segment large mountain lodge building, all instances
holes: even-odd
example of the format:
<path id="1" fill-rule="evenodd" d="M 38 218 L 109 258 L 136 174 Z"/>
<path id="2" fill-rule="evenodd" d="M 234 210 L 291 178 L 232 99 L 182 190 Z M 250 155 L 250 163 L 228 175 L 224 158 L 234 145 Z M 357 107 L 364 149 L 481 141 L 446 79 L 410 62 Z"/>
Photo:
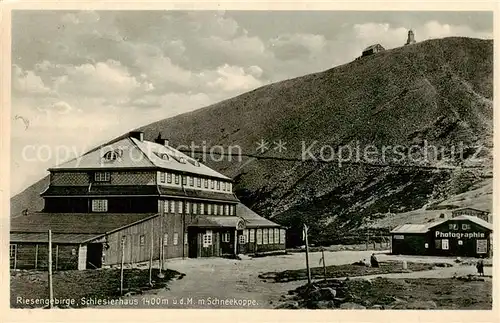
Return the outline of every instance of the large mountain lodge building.
<path id="1" fill-rule="evenodd" d="M 167 141 L 159 137 L 154 142 L 146 141 L 142 132 L 132 132 L 129 137 L 118 140 L 101 148 L 95 149 L 80 157 L 50 169 L 50 185 L 41 195 L 46 203 L 42 212 L 14 217 L 11 221 L 10 252 L 12 268 L 47 268 L 47 230 L 52 230 L 53 250 L 55 269 L 86 269 L 119 264 L 123 256 L 124 263 L 135 263 L 149 261 L 152 252 L 154 260 L 183 257 L 234 256 L 241 253 L 249 254 L 285 251 L 285 228 L 258 215 L 242 204 L 233 193 L 233 184 L 232 180 L 169 146 Z"/>

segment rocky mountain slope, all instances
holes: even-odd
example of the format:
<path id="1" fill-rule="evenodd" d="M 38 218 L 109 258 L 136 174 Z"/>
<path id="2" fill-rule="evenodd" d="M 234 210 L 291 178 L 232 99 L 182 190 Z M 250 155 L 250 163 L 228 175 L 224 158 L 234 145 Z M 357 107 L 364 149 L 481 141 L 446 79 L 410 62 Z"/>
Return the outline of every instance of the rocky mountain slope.
<path id="1" fill-rule="evenodd" d="M 156 122 L 141 128 L 150 141 L 160 133 L 175 147 L 181 145 L 238 146 L 244 154 L 281 157 L 287 160 L 260 159 L 244 156 L 241 161 L 205 161 L 208 165 L 233 178 L 236 183 L 236 193 L 243 202 L 256 211 L 290 227 L 290 242 L 297 242 L 301 224 L 306 221 L 312 228 L 312 239 L 317 242 L 334 242 L 372 219 L 423 208 L 465 192 L 491 179 L 492 166 L 493 116 L 493 41 L 465 38 L 447 38 L 427 41 L 378 53 L 329 70 L 269 85 L 199 110 Z M 13 214 L 26 207 L 40 208 L 41 202 L 35 198 L 47 182 L 43 179 L 10 200 Z M 340 147 L 345 154 L 349 148 L 354 156 L 339 166 L 338 156 L 331 157 Z M 438 155 L 428 155 L 423 149 L 430 146 L 439 147 Z M 264 152 L 255 149 L 262 140 L 268 143 L 270 149 Z M 281 139 L 287 150 L 273 150 Z M 356 159 L 356 146 L 360 153 Z M 303 155 L 310 160 L 300 160 Z M 323 161 L 312 161 L 321 157 Z"/>

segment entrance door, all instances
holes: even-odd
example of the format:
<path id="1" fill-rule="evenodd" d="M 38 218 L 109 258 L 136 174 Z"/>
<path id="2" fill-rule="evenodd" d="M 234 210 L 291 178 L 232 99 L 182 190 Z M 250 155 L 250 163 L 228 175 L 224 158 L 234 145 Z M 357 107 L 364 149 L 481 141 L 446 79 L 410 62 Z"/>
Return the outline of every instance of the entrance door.
<path id="1" fill-rule="evenodd" d="M 188 257 L 191 258 L 197 258 L 198 245 L 197 236 L 198 236 L 197 232 L 193 230 L 189 230 L 188 233 Z"/>
<path id="2" fill-rule="evenodd" d="M 221 241 L 220 244 L 222 255 L 234 255 L 234 231 L 229 230 L 225 230 L 220 232 Z"/>
<path id="3" fill-rule="evenodd" d="M 455 255 L 458 256 L 468 256 L 468 251 L 466 247 L 466 242 L 468 242 L 467 240 L 463 240 L 457 239 L 456 241 L 457 245 L 456 246 L 456 250 Z"/>
<path id="4" fill-rule="evenodd" d="M 87 258 L 86 269 L 94 269 L 101 268 L 102 264 L 102 257 L 103 245 L 100 243 L 96 243 L 94 244 L 88 244 L 87 247 Z"/>
<path id="5" fill-rule="evenodd" d="M 238 254 L 246 254 L 247 252 L 246 247 L 248 242 L 246 241 L 246 237 L 243 230 L 238 230 L 238 234 L 237 232 L 238 238 Z"/>

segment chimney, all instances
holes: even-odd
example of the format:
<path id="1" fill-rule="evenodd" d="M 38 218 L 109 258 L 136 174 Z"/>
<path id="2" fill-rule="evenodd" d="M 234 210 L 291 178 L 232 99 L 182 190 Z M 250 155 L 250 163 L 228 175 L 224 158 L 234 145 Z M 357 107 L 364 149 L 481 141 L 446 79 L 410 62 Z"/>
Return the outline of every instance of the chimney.
<path id="1" fill-rule="evenodd" d="M 169 143 L 168 139 L 162 139 L 161 136 L 161 132 L 159 132 L 159 133 L 156 139 L 155 138 L 155 143 L 160 144 L 166 147 L 170 144 Z"/>
<path id="2" fill-rule="evenodd" d="M 410 29 L 408 32 L 408 36 L 407 41 L 405 45 L 415 44 L 416 42 L 414 36 L 414 32 Z"/>
<path id="3" fill-rule="evenodd" d="M 129 136 L 138 140 L 142 142 L 143 140 L 144 142 L 144 133 L 141 131 L 134 131 L 129 133 Z"/>

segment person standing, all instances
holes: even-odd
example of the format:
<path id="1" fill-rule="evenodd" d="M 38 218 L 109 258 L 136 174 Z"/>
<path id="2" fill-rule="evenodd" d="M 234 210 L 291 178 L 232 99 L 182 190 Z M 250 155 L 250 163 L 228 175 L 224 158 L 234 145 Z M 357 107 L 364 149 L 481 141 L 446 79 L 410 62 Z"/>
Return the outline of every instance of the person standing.
<path id="1" fill-rule="evenodd" d="M 480 260 L 479 260 L 476 266 L 477 270 L 479 276 L 484 276 L 484 263 L 482 259 Z"/>

